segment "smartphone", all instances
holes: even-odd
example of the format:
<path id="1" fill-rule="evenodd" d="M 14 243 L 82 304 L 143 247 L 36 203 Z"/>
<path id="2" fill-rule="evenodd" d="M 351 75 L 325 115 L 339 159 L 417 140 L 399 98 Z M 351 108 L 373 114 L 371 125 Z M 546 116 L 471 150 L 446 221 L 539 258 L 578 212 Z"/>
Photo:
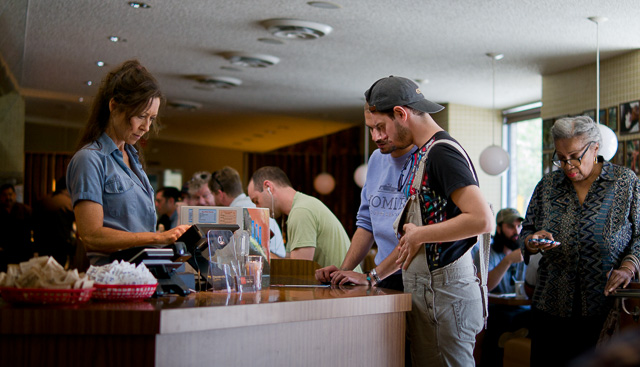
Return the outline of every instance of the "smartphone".
<path id="1" fill-rule="evenodd" d="M 539 238 L 535 239 L 532 238 L 530 241 L 539 243 L 544 244 L 560 245 L 562 243 L 551 240 L 543 238 Z"/>

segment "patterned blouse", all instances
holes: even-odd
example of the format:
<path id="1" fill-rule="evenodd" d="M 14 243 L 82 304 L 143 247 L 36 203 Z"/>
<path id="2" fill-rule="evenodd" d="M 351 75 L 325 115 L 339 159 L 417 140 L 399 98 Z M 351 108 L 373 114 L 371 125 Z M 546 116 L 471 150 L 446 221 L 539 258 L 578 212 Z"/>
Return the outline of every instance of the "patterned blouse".
<path id="1" fill-rule="evenodd" d="M 524 238 L 543 229 L 553 234 L 554 239 L 562 244 L 544 253 L 539 263 L 538 278 L 532 301 L 533 307 L 553 315 L 563 317 L 604 315 L 612 305 L 612 300 L 603 295 L 608 273 L 612 268 L 618 268 L 624 256 L 629 254 L 640 257 L 640 180 L 632 170 L 604 161 L 600 155 L 597 160 L 603 163 L 602 171 L 590 188 L 582 206 L 571 182 L 560 169 L 544 176 L 536 187 L 527 210 L 519 242 L 524 251 Z"/>

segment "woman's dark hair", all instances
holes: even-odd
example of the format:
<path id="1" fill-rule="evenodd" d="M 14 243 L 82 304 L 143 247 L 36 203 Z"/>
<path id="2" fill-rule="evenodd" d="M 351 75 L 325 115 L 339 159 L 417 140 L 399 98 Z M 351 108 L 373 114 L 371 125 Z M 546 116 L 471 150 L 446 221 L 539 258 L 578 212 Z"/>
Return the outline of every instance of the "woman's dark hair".
<path id="1" fill-rule="evenodd" d="M 151 103 L 154 98 L 159 98 L 162 104 L 164 98 L 156 80 L 138 60 L 128 60 L 107 74 L 103 80 L 99 90 L 93 101 L 90 112 L 90 116 L 78 143 L 77 150 L 96 140 L 104 133 L 108 126 L 110 118 L 109 102 L 113 99 L 115 103 L 115 111 L 123 112 L 127 121 L 144 111 Z M 157 118 L 155 123 L 151 125 L 151 131 L 155 133 L 157 129 Z M 141 152 L 138 141 L 135 145 L 141 157 Z"/>

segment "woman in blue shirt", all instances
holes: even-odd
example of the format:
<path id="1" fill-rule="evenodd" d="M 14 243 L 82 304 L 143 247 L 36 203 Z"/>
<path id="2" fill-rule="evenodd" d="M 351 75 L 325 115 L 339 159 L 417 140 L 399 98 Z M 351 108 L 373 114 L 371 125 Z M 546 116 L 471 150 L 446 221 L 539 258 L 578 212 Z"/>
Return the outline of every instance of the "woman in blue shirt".
<path id="1" fill-rule="evenodd" d="M 108 262 L 108 253 L 135 246 L 174 243 L 189 227 L 179 226 L 163 233 L 155 233 L 156 215 L 154 201 L 154 192 L 143 169 L 138 152 L 139 142 L 154 125 L 163 96 L 154 77 L 135 59 L 124 63 L 106 76 L 93 102 L 90 117 L 81 138 L 78 150 L 70 162 L 67 171 L 67 180 L 73 203 L 78 233 L 92 264 L 100 265 Z"/>
<path id="2" fill-rule="evenodd" d="M 564 366 L 572 359 L 596 345 L 606 318 L 613 306 L 613 300 L 608 295 L 620 286 L 626 287 L 638 271 L 640 251 L 640 180 L 631 170 L 607 162 L 597 153 L 603 141 L 598 126 L 588 116 L 557 120 L 551 130 L 556 150 L 553 163 L 561 169 L 545 175 L 536 187 L 529 205 L 520 238 L 521 246 L 525 251 L 525 258 L 534 253 L 542 253 L 538 269 L 538 279 L 532 299 L 531 366 Z M 552 243 L 536 242 L 535 238 L 556 241 Z"/>

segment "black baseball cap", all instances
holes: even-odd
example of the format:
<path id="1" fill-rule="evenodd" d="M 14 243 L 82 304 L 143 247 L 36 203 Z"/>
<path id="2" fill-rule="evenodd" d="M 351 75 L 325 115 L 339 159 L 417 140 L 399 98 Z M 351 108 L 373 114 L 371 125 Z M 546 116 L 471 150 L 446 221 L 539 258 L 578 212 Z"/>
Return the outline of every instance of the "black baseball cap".
<path id="1" fill-rule="evenodd" d="M 411 80 L 403 77 L 390 76 L 377 80 L 365 93 L 365 97 L 371 112 L 377 112 L 389 110 L 396 106 L 407 106 L 426 113 L 435 113 L 444 109 L 444 106 L 430 101 L 425 98 L 417 84 Z"/>

